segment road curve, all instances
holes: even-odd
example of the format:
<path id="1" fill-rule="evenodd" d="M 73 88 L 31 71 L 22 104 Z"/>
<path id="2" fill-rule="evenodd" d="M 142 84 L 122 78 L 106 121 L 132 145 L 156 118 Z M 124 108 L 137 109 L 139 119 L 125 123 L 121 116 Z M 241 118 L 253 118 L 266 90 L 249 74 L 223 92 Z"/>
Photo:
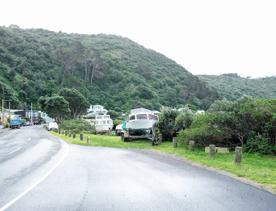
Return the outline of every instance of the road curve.
<path id="1" fill-rule="evenodd" d="M 192 166 L 185 162 L 167 156 L 163 156 L 155 153 L 136 150 L 131 150 L 96 147 L 89 147 L 70 145 L 68 155 L 44 180 L 25 195 L 14 202 L 7 210 L 141 210 L 240 210 L 276 211 L 276 196 L 267 192 L 211 171 Z M 40 128 L 24 128 L 26 129 L 15 130 L 0 134 L 0 209 L 37 181 L 64 157 L 65 149 L 64 144 Z"/>

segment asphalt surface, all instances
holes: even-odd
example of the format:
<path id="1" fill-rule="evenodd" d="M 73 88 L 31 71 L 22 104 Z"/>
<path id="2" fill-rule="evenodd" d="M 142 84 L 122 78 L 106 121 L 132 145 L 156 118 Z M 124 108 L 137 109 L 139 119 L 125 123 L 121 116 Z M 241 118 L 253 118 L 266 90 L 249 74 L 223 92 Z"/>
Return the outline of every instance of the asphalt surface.
<path id="1" fill-rule="evenodd" d="M 70 145 L 70 146 L 49 134 L 44 129 L 37 127 L 27 127 L 17 130 L 17 129 L 0 133 L 0 210 L 4 208 L 8 210 L 118 210 L 218 210 L 248 210 L 252 211 L 257 210 L 261 211 L 276 210 L 276 196 L 272 194 L 217 173 L 189 165 L 189 164 L 171 157 L 144 151 Z"/>

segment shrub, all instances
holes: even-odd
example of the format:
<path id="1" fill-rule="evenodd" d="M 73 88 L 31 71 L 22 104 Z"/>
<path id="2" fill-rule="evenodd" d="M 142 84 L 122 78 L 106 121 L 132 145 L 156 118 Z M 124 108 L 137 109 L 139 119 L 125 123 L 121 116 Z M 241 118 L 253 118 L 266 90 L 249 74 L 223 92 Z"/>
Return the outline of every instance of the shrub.
<path id="1" fill-rule="evenodd" d="M 162 134 L 163 140 L 172 140 L 172 137 L 176 135 L 177 127 L 176 129 L 175 120 L 176 118 L 179 113 L 177 110 L 170 108 L 163 108 L 161 111 L 160 115 L 159 113 L 159 120 L 157 126 L 161 134 Z"/>
<path id="2" fill-rule="evenodd" d="M 74 119 L 70 120 L 66 120 L 61 123 L 60 128 L 63 130 L 68 130 L 72 131 L 76 133 L 78 133 L 82 131 L 93 132 L 95 132 L 95 127 L 93 126 L 91 126 L 91 124 L 84 120 L 80 119 Z"/>
<path id="3" fill-rule="evenodd" d="M 222 146 L 226 145 L 225 144 L 225 140 L 227 137 L 225 136 L 225 132 L 219 128 L 214 124 L 213 125 L 213 120 L 215 119 L 217 114 L 206 113 L 206 114 L 199 115 L 195 117 L 192 123 L 190 128 L 183 130 L 179 132 L 177 138 L 180 143 L 188 144 L 189 140 L 194 140 L 196 145 L 196 146 L 201 147 L 207 146 L 210 144 L 214 144 Z"/>
<path id="4" fill-rule="evenodd" d="M 179 131 L 183 129 L 189 128 L 192 123 L 193 119 L 194 113 L 188 106 L 184 106 L 186 107 L 182 108 L 180 112 L 177 116 L 175 120 L 175 124 L 177 131 Z"/>
<path id="5" fill-rule="evenodd" d="M 269 143 L 268 139 L 265 137 L 259 134 L 257 136 L 255 133 L 251 133 L 249 138 L 247 140 L 245 146 L 245 151 L 253 153 L 267 154 L 271 154 L 273 149 L 273 148 Z"/>

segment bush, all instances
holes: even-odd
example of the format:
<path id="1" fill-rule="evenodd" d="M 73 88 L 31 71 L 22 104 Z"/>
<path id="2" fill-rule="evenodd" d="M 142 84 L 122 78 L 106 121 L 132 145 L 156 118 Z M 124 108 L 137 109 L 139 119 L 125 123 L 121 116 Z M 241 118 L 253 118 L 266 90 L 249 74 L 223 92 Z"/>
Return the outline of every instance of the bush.
<path id="1" fill-rule="evenodd" d="M 74 119 L 70 120 L 66 120 L 61 123 L 60 128 L 63 130 L 69 130 L 76 133 L 80 133 L 82 131 L 86 131 L 91 133 L 92 131 L 94 134 L 95 130 L 95 127 L 93 126 L 91 126 L 91 124 L 84 120 L 80 119 Z"/>
<path id="2" fill-rule="evenodd" d="M 254 133 L 253 132 L 247 140 L 245 146 L 245 151 L 248 152 L 254 153 L 267 154 L 271 154 L 273 150 L 273 148 L 269 143 L 268 139 L 265 137 L 259 134 L 257 135 Z"/>
<path id="3" fill-rule="evenodd" d="M 163 140 L 172 140 L 172 137 L 176 135 L 177 129 L 175 124 L 175 120 L 177 116 L 179 113 L 178 111 L 171 108 L 163 108 L 161 111 L 160 115 L 159 113 L 159 120 L 157 126 L 159 130 L 162 135 Z"/>
<path id="4" fill-rule="evenodd" d="M 215 144 L 219 146 L 224 146 L 226 142 L 225 139 L 227 138 L 224 131 L 220 129 L 214 124 L 213 125 L 213 121 L 216 117 L 216 114 L 207 113 L 205 114 L 199 115 L 195 117 L 192 123 L 190 128 L 183 130 L 178 133 L 177 140 L 181 143 L 188 144 L 189 140 L 194 140 L 196 145 L 196 146 L 201 147 L 207 146 L 210 144 Z"/>

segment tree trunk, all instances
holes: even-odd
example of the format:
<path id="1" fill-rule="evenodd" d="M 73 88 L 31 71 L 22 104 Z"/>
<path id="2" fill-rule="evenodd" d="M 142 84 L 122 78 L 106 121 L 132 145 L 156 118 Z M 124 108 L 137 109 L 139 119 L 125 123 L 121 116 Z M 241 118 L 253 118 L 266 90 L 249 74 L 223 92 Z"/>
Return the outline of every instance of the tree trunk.
<path id="1" fill-rule="evenodd" d="M 242 147 L 243 147 L 244 141 L 244 136 L 240 134 L 238 134 L 238 138 L 240 142 Z"/>

